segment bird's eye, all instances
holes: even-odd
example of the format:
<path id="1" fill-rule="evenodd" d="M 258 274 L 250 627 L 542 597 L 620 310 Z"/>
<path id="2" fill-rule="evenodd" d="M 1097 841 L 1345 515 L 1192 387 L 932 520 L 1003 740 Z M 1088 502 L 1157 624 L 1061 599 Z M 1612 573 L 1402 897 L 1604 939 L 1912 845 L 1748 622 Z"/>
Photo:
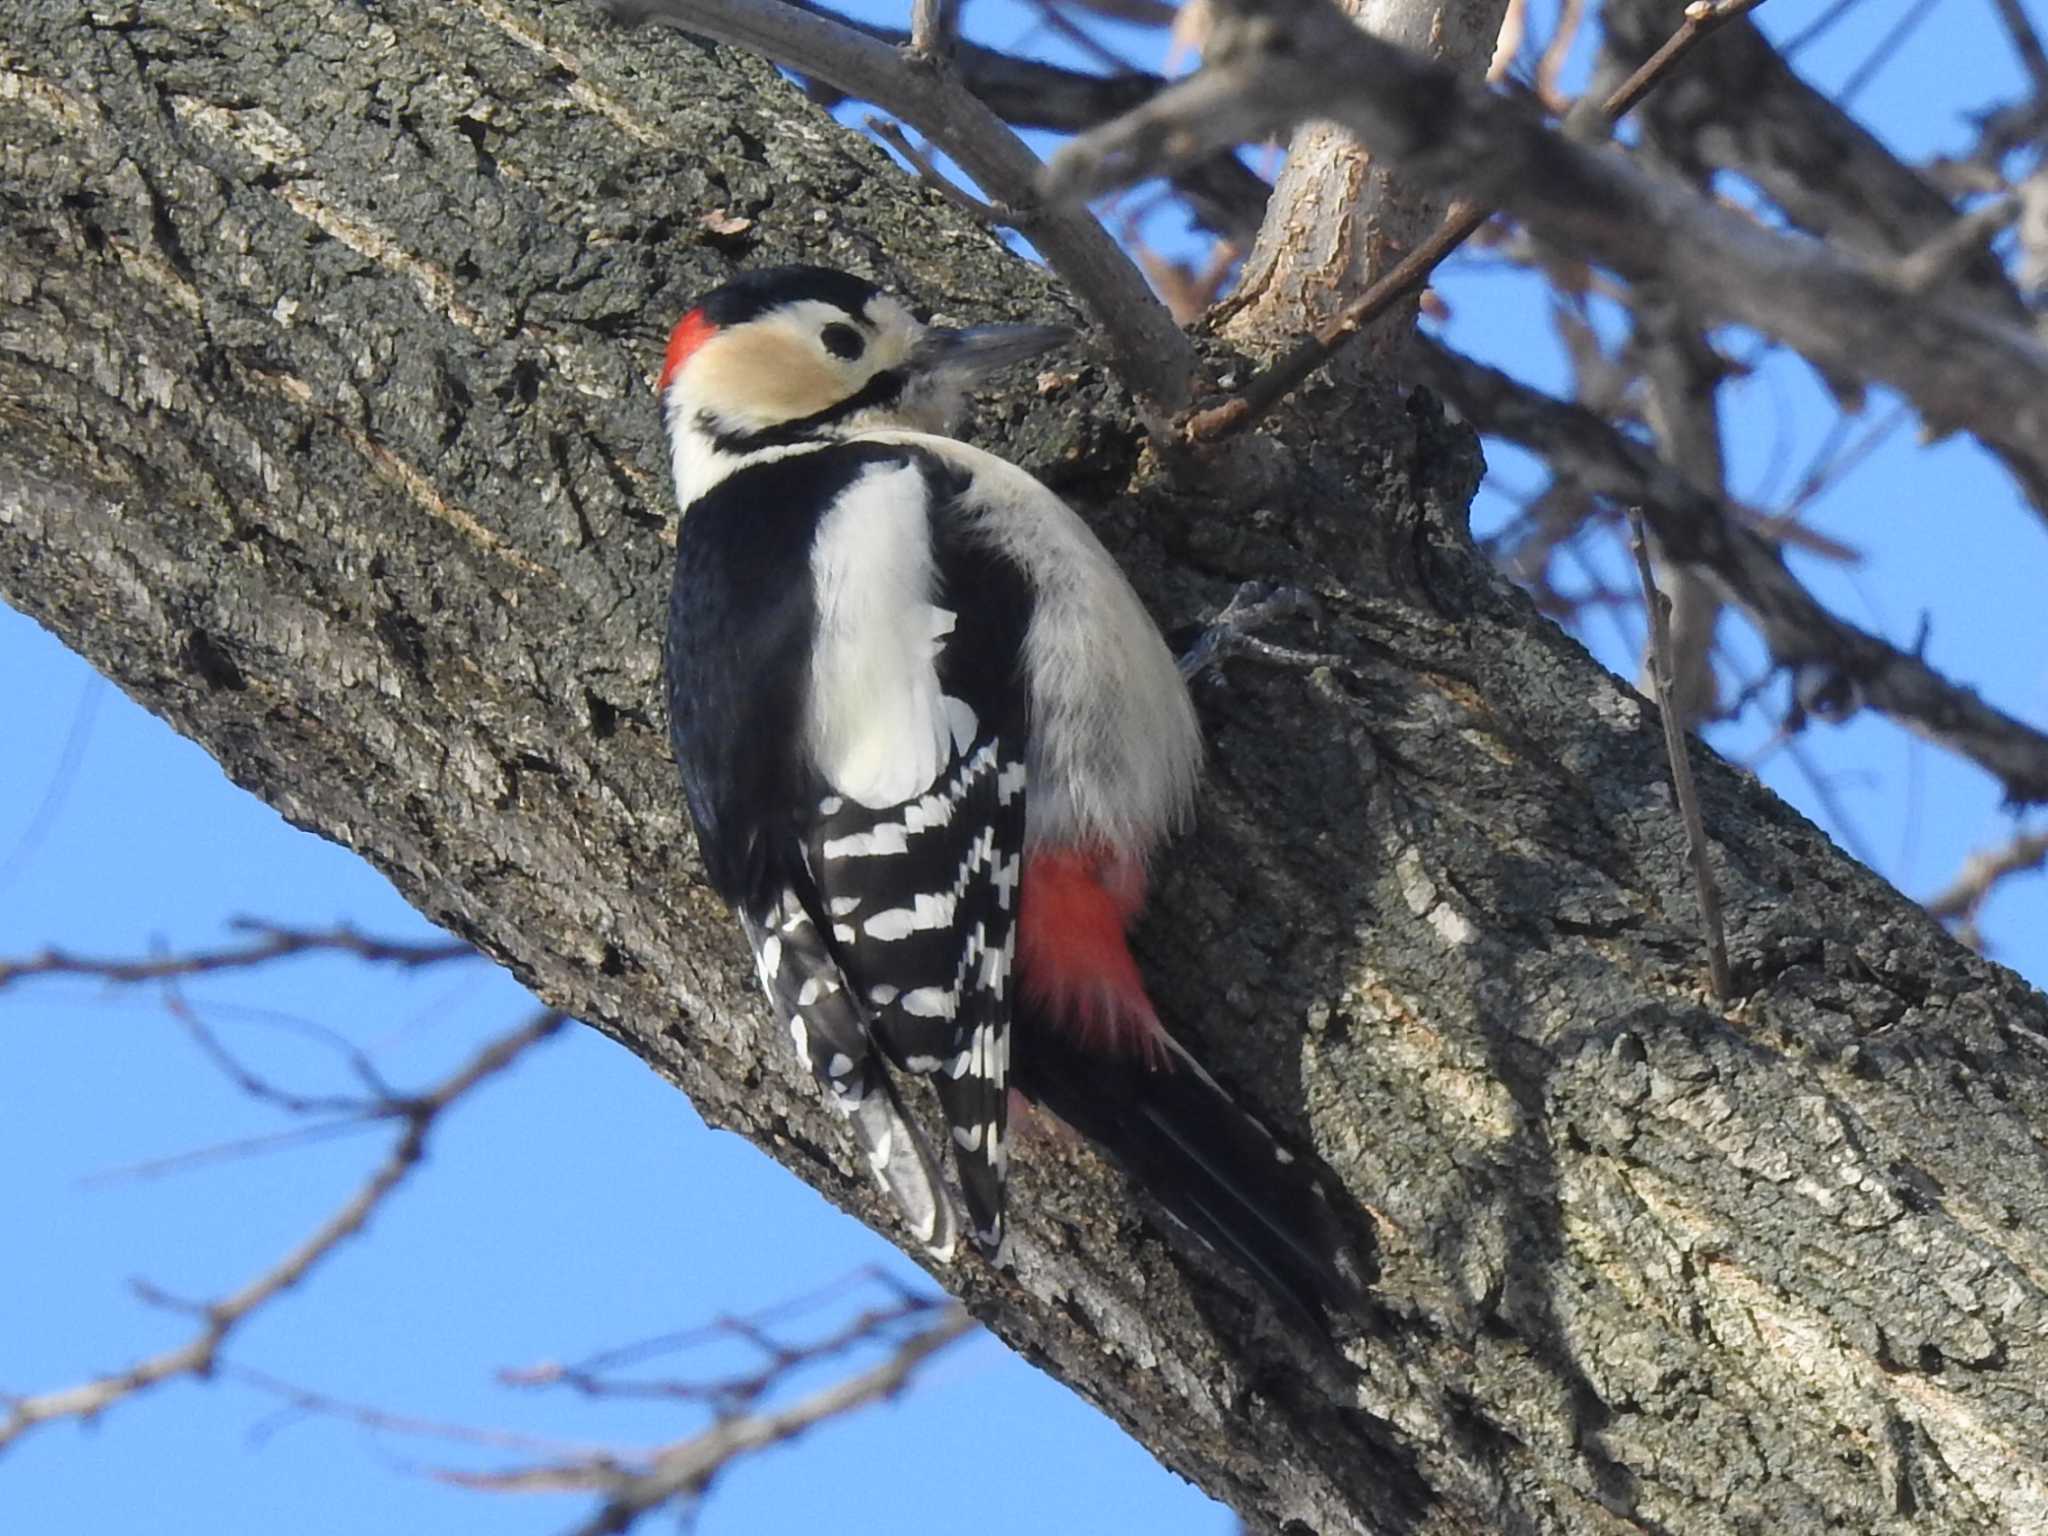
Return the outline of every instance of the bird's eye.
<path id="1" fill-rule="evenodd" d="M 833 323 L 825 326 L 820 335 L 823 346 L 835 356 L 850 361 L 859 359 L 865 350 L 865 340 L 855 328 L 845 324 Z"/>

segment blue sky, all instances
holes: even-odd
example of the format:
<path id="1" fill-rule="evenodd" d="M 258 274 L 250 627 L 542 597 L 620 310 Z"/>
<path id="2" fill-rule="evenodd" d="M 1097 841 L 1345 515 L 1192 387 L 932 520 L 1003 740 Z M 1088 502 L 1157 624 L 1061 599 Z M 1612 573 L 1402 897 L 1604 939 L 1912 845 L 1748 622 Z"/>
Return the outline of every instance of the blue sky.
<path id="1" fill-rule="evenodd" d="M 803 1293 L 868 1264 L 918 1273 L 742 1141 L 702 1127 L 683 1098 L 594 1032 L 570 1030 L 464 1103 L 440 1129 L 427 1167 L 379 1215 L 374 1229 L 233 1341 L 228 1357 L 310 1388 L 412 1414 L 588 1440 L 654 1443 L 688 1427 L 666 1412 L 504 1390 L 498 1368 L 584 1354 Z M 152 992 L 43 982 L 0 992 L 0 1264 L 0 1391 L 40 1391 L 109 1369 L 186 1337 L 186 1320 L 133 1298 L 131 1276 L 190 1298 L 217 1296 L 268 1265 L 354 1188 L 386 1146 L 379 1132 L 157 1177 L 119 1177 L 134 1164 L 287 1126 L 206 1065 Z M 356 857 L 291 828 L 27 620 L 0 608 L 0 956 L 57 944 L 118 955 L 223 942 L 233 915 L 423 936 L 428 926 Z M 1066 1391 L 983 1337 L 950 1350 L 905 1397 L 740 1468 L 713 1494 L 705 1531 L 929 1532 L 1079 1530 L 1231 1531 L 1234 1522 Z M 469 1493 L 424 1476 L 421 1467 L 504 1463 L 323 1419 L 279 1416 L 275 1401 L 235 1381 L 174 1385 L 119 1407 L 97 1426 L 52 1425 L 0 1461 L 0 1529 L 52 1536 L 146 1528 L 162 1536 L 397 1531 L 539 1533 L 571 1524 L 578 1501 Z M 2041 641 L 2048 531 L 1968 442 L 1920 449 L 1906 433 L 1816 505 L 1811 522 L 1870 554 L 1854 572 L 1807 562 L 1803 571 L 1839 612 L 1905 642 L 1929 614 L 1929 658 L 2019 716 L 2048 725 L 2048 648 Z M 309 1091 L 346 1086 L 332 1054 L 306 1036 L 308 1019 L 358 1043 L 404 1086 L 426 1085 L 533 1006 L 509 978 L 478 962 L 408 976 L 306 958 L 251 976 L 194 981 L 185 994 L 223 1038 L 269 1074 Z M 1940 886 L 1968 851 L 2010 831 L 1984 776 L 1874 719 L 1810 733 L 1800 746 L 1874 865 L 1916 896 Z M 1912 46 L 1867 87 L 1862 104 L 1907 155 L 1963 141 L 1963 109 L 2016 95 L 2021 83 L 1986 0 L 1947 0 Z M 1558 348 L 1527 280 L 1481 265 L 1446 278 L 1452 339 L 1551 387 L 1561 382 Z M 1809 451 L 1827 429 L 1825 397 L 1802 365 L 1783 361 L 1740 386 L 1729 441 L 1736 489 L 1752 494 L 1784 454 Z M 2048 979 L 2048 880 L 2002 892 L 1983 923 L 1999 957 L 2039 983 Z M 1875 0 L 1800 61 L 1822 83 L 1843 79 L 1905 0 Z M 1800 764 L 1782 750 L 1759 763 L 1765 780 L 1845 841 Z M 1594 620 L 1584 638 L 1606 662 L 1632 672 L 1635 621 Z M 1722 751 L 1747 762 L 1770 732 L 1760 717 L 1715 734 Z M 1797 32 L 1820 6 L 1773 0 L 1761 17 L 1780 36 Z M 1493 454 L 1502 486 L 1534 485 L 1527 461 Z M 1509 506 L 1497 489 L 1476 510 L 1482 532 Z M 1024 29 L 992 21 L 981 34 L 1002 42 Z M 1755 648 L 1730 624 L 1730 649 L 1754 660 Z"/>

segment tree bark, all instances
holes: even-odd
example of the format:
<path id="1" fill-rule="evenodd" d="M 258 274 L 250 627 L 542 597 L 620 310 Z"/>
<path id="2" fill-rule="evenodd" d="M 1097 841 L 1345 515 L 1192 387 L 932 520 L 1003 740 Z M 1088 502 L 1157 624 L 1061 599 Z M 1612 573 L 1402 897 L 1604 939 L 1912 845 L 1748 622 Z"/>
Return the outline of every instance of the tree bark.
<path id="1" fill-rule="evenodd" d="M 1303 581 L 1322 595 L 1338 667 L 1234 674 L 1202 693 L 1212 761 L 1200 826 L 1162 865 L 1140 947 L 1164 1013 L 1346 1193 L 1373 1283 L 1343 1364 L 1279 1326 L 1239 1278 L 1175 1250 L 1086 1149 L 1041 1133 L 1018 1152 L 1016 1276 L 963 1261 L 942 1275 L 996 1330 L 1265 1532 L 2048 1530 L 2048 1000 L 1959 945 L 1746 776 L 1695 749 L 1740 1000 L 1723 1009 L 1706 994 L 1692 883 L 1653 712 L 1494 576 L 1462 531 L 1479 457 L 1427 396 L 1325 386 L 1272 428 L 1285 481 L 1264 506 L 1217 504 L 1159 475 L 1120 396 L 1086 363 L 984 409 L 981 434 L 1083 507 L 1169 626 L 1202 617 L 1245 578 Z M 0 588 L 292 820 L 363 852 L 419 906 L 667 1075 L 698 1105 L 892 1237 L 899 1234 L 760 1005 L 737 932 L 697 870 L 665 745 L 658 679 L 672 512 L 650 379 L 667 321 L 737 264 L 809 258 L 874 273 L 960 317 L 1059 315 L 1058 291 L 751 60 L 672 36 L 605 32 L 580 7 L 519 1 L 49 4 L 12 23 L 0 73 Z"/>
<path id="2" fill-rule="evenodd" d="M 1250 350 L 1267 352 L 1327 325 L 1443 222 L 1450 197 L 1379 165 L 1350 132 L 1330 122 L 1309 122 L 1294 131 L 1258 234 L 1235 289 L 1217 315 L 1218 333 Z M 1425 55 L 1475 80 L 1483 77 L 1499 37 L 1508 0 L 1342 0 L 1358 25 L 1378 37 Z M 1382 369 L 1413 325 L 1420 294 L 1401 301 L 1329 364 L 1338 380 L 1355 385 L 1369 370 Z"/>

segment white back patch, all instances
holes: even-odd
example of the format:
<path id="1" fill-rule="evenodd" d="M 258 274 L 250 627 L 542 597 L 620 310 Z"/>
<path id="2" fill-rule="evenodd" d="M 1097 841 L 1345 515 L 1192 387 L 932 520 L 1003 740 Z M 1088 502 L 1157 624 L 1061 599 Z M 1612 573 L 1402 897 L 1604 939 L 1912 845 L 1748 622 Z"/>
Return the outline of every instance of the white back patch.
<path id="1" fill-rule="evenodd" d="M 963 521 L 1027 574 L 1036 600 L 1024 658 L 1032 689 L 1027 836 L 1030 845 L 1100 843 L 1143 850 L 1184 820 L 1192 805 L 1202 756 L 1200 731 L 1190 698 L 1163 638 L 1116 563 L 1085 523 L 1051 491 L 1015 465 L 950 438 L 898 431 L 863 432 L 862 440 L 897 443 L 929 452 L 971 473 L 971 496 L 959 510 Z"/>
<path id="2" fill-rule="evenodd" d="M 806 723 L 812 759 L 835 792 L 871 809 L 885 808 L 921 795 L 937 779 L 950 758 L 953 719 L 940 688 L 935 659 L 941 636 L 950 626 L 936 604 L 926 480 L 914 464 L 872 465 L 846 488 L 820 523 L 810 559 L 819 618 Z"/>

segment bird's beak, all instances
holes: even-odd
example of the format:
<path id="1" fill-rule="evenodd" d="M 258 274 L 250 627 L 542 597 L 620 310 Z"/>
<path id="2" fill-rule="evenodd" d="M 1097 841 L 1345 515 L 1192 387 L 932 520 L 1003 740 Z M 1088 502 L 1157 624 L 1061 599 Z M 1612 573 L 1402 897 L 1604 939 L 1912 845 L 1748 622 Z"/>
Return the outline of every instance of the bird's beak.
<path id="1" fill-rule="evenodd" d="M 951 373 L 971 380 L 1068 342 L 1080 334 L 1072 327 L 1061 325 L 987 325 L 961 329 L 929 328 L 917 342 L 908 359 L 909 367 L 920 373 Z"/>

